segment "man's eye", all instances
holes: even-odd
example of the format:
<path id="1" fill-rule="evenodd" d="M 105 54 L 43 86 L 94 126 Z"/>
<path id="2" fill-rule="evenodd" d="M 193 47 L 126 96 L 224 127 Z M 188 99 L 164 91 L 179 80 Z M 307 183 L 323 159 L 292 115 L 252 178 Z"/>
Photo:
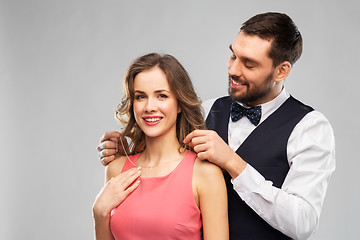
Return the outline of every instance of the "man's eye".
<path id="1" fill-rule="evenodd" d="M 253 69 L 255 66 L 250 65 L 246 64 L 245 63 L 245 67 L 249 69 Z"/>
<path id="2" fill-rule="evenodd" d="M 255 64 L 251 62 L 246 61 L 245 60 L 244 65 L 247 69 L 252 69 L 256 67 L 256 65 Z"/>
<path id="3" fill-rule="evenodd" d="M 236 58 L 236 57 L 233 53 L 231 56 L 231 60 L 235 60 Z"/>

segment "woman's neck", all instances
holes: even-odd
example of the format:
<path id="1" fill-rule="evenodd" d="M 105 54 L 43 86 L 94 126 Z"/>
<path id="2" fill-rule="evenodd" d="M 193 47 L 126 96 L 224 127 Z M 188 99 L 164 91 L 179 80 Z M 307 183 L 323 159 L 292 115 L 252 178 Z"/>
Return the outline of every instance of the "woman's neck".
<path id="1" fill-rule="evenodd" d="M 181 155 L 179 151 L 180 145 L 176 137 L 177 136 L 169 138 L 170 137 L 150 138 L 146 137 L 146 147 L 143 153 L 141 154 L 142 156 L 141 162 L 149 166 L 154 166 L 158 165 L 162 162 L 165 162 L 174 161 L 178 160 Z"/>

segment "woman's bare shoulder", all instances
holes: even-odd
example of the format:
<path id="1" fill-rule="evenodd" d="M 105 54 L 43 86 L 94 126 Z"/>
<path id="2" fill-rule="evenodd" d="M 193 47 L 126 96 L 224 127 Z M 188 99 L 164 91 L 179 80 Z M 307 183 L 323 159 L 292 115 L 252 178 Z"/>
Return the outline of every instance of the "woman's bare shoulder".
<path id="1" fill-rule="evenodd" d="M 204 181 L 205 181 L 210 178 L 216 178 L 221 177 L 222 179 L 223 175 L 221 169 L 216 165 L 206 160 L 201 160 L 197 158 L 195 159 L 194 168 L 194 175 L 195 177 L 199 177 L 199 180 Z"/>
<path id="2" fill-rule="evenodd" d="M 216 165 L 206 160 L 201 160 L 197 158 L 195 160 L 194 166 L 197 170 L 206 174 L 209 173 L 221 173 L 221 169 Z"/>
<path id="3" fill-rule="evenodd" d="M 110 162 L 106 167 L 106 176 L 107 180 L 111 179 L 111 178 L 116 176 L 120 174 L 125 163 L 127 158 L 125 156 L 121 156 Z"/>

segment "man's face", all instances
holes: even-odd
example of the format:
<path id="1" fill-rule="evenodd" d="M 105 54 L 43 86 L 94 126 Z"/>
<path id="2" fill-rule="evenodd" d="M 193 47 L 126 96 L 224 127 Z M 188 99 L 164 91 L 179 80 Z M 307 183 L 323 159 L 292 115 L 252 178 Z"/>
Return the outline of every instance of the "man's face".
<path id="1" fill-rule="evenodd" d="M 230 47 L 233 54 L 232 55 L 228 63 L 229 85 L 229 93 L 232 99 L 235 101 L 241 102 L 246 105 L 253 106 L 261 104 L 269 101 L 276 97 L 278 94 L 274 88 L 275 84 L 273 80 L 274 72 L 273 61 L 268 55 L 272 41 L 263 40 L 257 36 L 251 36 L 244 33 L 240 32 L 235 40 Z"/>

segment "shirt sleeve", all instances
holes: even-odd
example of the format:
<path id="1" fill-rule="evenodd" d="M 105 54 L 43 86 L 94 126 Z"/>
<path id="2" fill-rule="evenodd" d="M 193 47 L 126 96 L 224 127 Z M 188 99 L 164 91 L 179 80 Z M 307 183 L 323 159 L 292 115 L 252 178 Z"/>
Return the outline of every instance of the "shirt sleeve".
<path id="1" fill-rule="evenodd" d="M 286 235 L 296 239 L 307 239 L 314 233 L 318 225 L 321 209 L 329 182 L 331 175 L 335 169 L 335 141 L 333 131 L 329 122 L 322 114 L 316 111 L 312 111 L 305 116 L 297 125 L 294 129 L 289 138 L 287 149 L 287 153 L 290 169 L 281 188 L 274 187 L 271 181 L 266 180 L 258 171 L 248 164 L 245 169 L 239 176 L 232 180 L 234 189 L 245 202 L 260 216 L 273 227 L 277 229 Z"/>

